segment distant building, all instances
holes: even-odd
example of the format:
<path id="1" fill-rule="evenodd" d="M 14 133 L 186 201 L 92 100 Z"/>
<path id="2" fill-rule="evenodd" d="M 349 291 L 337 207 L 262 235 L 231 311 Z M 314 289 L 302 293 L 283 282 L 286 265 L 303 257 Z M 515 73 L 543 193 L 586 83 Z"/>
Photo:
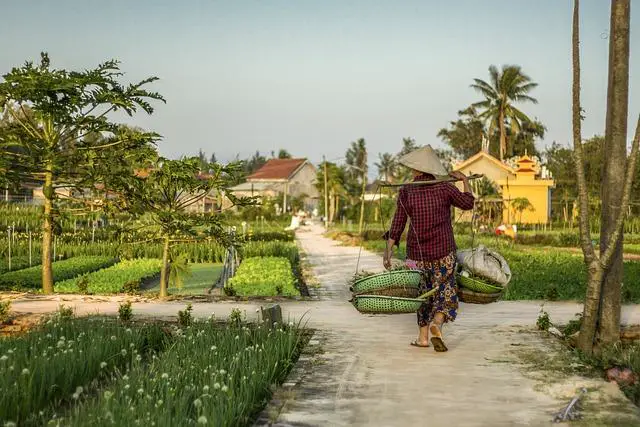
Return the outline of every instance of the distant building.
<path id="1" fill-rule="evenodd" d="M 291 198 L 304 197 L 304 210 L 311 211 L 317 207 L 320 195 L 315 185 L 317 172 L 315 167 L 306 159 L 271 159 L 262 167 L 247 178 L 246 182 L 236 186 L 230 189 L 236 197 L 267 197 L 272 198 L 281 197 L 282 201 L 278 203 L 283 211 L 287 213 L 290 209 Z"/>
<path id="2" fill-rule="evenodd" d="M 481 151 L 470 158 L 454 166 L 454 170 L 459 171 L 467 175 L 476 174 L 482 174 L 492 183 L 501 195 L 491 201 L 499 202 L 502 213 L 502 221 L 508 223 L 539 224 L 545 224 L 549 222 L 551 215 L 551 191 L 555 183 L 546 167 L 541 165 L 539 160 L 526 155 L 512 159 L 508 162 L 502 162 L 485 152 Z M 531 206 L 526 209 L 517 210 L 518 202 L 526 198 Z M 460 188 L 463 184 L 457 183 Z"/>

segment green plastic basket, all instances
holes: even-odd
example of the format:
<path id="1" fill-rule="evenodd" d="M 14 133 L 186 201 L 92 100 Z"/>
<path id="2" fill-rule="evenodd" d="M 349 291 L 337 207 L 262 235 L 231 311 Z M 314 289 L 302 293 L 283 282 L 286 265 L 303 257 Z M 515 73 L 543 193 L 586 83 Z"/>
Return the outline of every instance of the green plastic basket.
<path id="1" fill-rule="evenodd" d="M 422 275 L 421 271 L 417 270 L 398 270 L 394 271 L 389 271 L 370 276 L 358 280 L 352 285 L 351 289 L 354 294 L 365 294 L 375 290 L 396 287 L 415 288 L 419 288 L 421 283 Z"/>
<path id="2" fill-rule="evenodd" d="M 502 287 L 489 284 L 477 279 L 463 276 L 458 274 L 457 277 L 457 281 L 460 286 L 476 292 L 488 294 L 500 293 L 505 289 Z"/>
<path id="3" fill-rule="evenodd" d="M 380 314 L 392 314 L 415 313 L 426 300 L 429 297 L 435 293 L 438 289 L 433 289 L 417 298 L 406 298 L 389 296 L 375 295 L 360 295 L 354 296 L 352 302 L 356 309 L 361 313 Z"/>

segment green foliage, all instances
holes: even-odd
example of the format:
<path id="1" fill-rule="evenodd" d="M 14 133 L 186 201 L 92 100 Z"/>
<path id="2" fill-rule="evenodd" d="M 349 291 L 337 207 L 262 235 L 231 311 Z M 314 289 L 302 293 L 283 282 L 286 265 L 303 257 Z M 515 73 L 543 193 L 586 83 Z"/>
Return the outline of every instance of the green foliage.
<path id="1" fill-rule="evenodd" d="M 169 284 L 181 290 L 184 284 L 184 279 L 192 275 L 191 269 L 186 256 L 187 255 L 181 254 L 171 261 L 170 265 Z"/>
<path id="2" fill-rule="evenodd" d="M 229 282 L 229 286 L 237 295 L 244 296 L 294 296 L 300 294 L 295 285 L 295 278 L 293 274 L 289 260 L 285 258 L 271 257 L 256 257 L 252 258 L 247 258 L 242 262 L 235 275 Z"/>
<path id="3" fill-rule="evenodd" d="M 552 324 L 551 323 L 549 315 L 546 311 L 541 310 L 541 311 L 537 319 L 536 324 L 537 328 L 542 331 L 548 331 Z"/>
<path id="4" fill-rule="evenodd" d="M 111 320 L 83 319 L 54 320 L 21 337 L 0 340 L 0 395 L 0 426 L 12 422 L 18 425 L 46 425 L 58 409 L 81 401 L 97 392 L 97 386 L 110 380 L 117 372 L 126 373 L 129 368 L 141 366 L 144 360 L 162 348 L 165 342 L 164 335 L 159 326 L 153 325 L 126 329 Z"/>
<path id="5" fill-rule="evenodd" d="M 493 65 L 489 67 L 490 83 L 476 78 L 472 85 L 485 99 L 473 104 L 471 108 L 478 108 L 482 110 L 478 118 L 487 122 L 487 134 L 490 140 L 496 133 L 505 137 L 505 146 L 498 146 L 500 159 L 504 156 L 514 156 L 515 137 L 528 128 L 536 132 L 544 132 L 544 128 L 541 124 L 535 123 L 520 110 L 514 106 L 514 102 L 521 102 L 525 101 L 537 103 L 536 99 L 532 98 L 529 94 L 538 85 L 522 72 L 521 67 L 512 65 L 504 65 L 501 71 Z M 502 125 L 507 133 L 503 133 Z"/>
<path id="6" fill-rule="evenodd" d="M 230 324 L 237 327 L 241 325 L 243 321 L 243 318 L 241 310 L 237 308 L 233 308 L 231 312 L 228 320 Z"/>
<path id="7" fill-rule="evenodd" d="M 106 294 L 123 292 L 125 285 L 128 285 L 128 291 L 130 292 L 140 285 L 143 280 L 157 276 L 160 270 L 161 264 L 160 260 L 154 259 L 139 259 L 135 260 L 124 260 L 114 265 L 89 274 L 86 277 L 89 292 L 96 294 Z M 79 288 L 79 281 L 83 280 L 83 277 L 66 280 L 56 283 L 55 292 L 78 292 Z"/>
<path id="8" fill-rule="evenodd" d="M 83 274 L 76 280 L 77 290 L 78 292 L 82 294 L 88 294 L 89 279 L 87 274 Z"/>
<path id="9" fill-rule="evenodd" d="M 136 365 L 125 376 L 121 375 L 98 396 L 75 408 L 64 424 L 70 426 L 125 426 L 136 425 L 139 419 L 141 424 L 163 427 L 200 424 L 221 427 L 230 427 L 252 425 L 255 416 L 270 399 L 272 389 L 284 379 L 290 370 L 298 354 L 302 338 L 300 329 L 291 327 L 274 331 L 260 327 L 213 327 L 210 322 L 196 322 L 192 327 L 184 329 L 178 338 L 156 359 L 145 365 Z"/>
<path id="10" fill-rule="evenodd" d="M 470 107 L 464 110 L 458 111 L 458 120 L 450 122 L 449 128 L 442 128 L 437 135 L 439 137 L 452 148 L 455 155 L 463 159 L 467 159 L 476 154 L 482 149 L 483 139 L 486 135 L 483 121 L 478 115 L 475 108 Z M 494 137 L 490 146 L 490 152 L 497 156 L 498 139 Z"/>
<path id="11" fill-rule="evenodd" d="M 70 279 L 80 275 L 98 270 L 112 265 L 117 261 L 113 257 L 105 256 L 81 256 L 53 263 L 53 272 L 55 281 L 60 281 Z M 41 269 L 37 266 L 17 271 L 14 271 L 0 275 L 0 289 L 37 289 L 42 286 Z"/>
<path id="12" fill-rule="evenodd" d="M 131 301 L 127 301 L 126 302 L 119 304 L 118 315 L 119 320 L 126 323 L 131 321 L 133 316 Z"/>
<path id="13" fill-rule="evenodd" d="M 580 331 L 581 326 L 582 322 L 582 313 L 576 313 L 575 317 L 576 318 L 571 320 L 564 326 L 562 330 L 563 334 L 567 337 L 569 337 L 576 333 Z"/>
<path id="14" fill-rule="evenodd" d="M 62 321 L 70 320 L 74 318 L 75 317 L 75 313 L 74 309 L 63 304 L 61 304 L 58 308 L 57 314 L 57 318 Z"/>
<path id="15" fill-rule="evenodd" d="M 192 325 L 194 320 L 192 315 L 192 311 L 193 309 L 192 304 L 188 303 L 184 311 L 182 311 L 182 310 L 178 312 L 178 322 L 180 326 L 184 327 L 188 327 Z"/>
<path id="16" fill-rule="evenodd" d="M 9 314 L 11 309 L 11 300 L 3 300 L 5 301 L 0 301 L 0 324 L 2 324 L 6 322 L 9 318 Z"/>

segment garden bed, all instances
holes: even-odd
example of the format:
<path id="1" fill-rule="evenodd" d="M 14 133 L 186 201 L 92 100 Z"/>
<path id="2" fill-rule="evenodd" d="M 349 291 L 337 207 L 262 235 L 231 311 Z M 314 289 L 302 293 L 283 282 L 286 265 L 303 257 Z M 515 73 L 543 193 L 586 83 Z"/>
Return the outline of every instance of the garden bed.
<path id="1" fill-rule="evenodd" d="M 144 281 L 158 276 L 161 268 L 161 261 L 156 259 L 137 259 L 135 260 L 124 260 L 110 267 L 88 274 L 71 279 L 56 283 L 55 288 L 55 292 L 76 293 L 107 294 L 119 293 L 127 291 L 129 293 L 137 292 Z"/>
<path id="2" fill-rule="evenodd" d="M 282 382 L 295 362 L 307 339 L 307 333 L 294 324 L 283 325 L 276 329 L 242 323 L 237 312 L 228 323 L 211 321 L 193 321 L 188 310 L 181 313 L 182 326 L 159 322 L 127 323 L 105 318 L 66 319 L 61 317 L 20 337 L 0 340 L 0 388 L 6 392 L 0 393 L 0 425 L 11 422 L 21 425 L 43 425 L 52 420 L 66 426 L 107 425 L 145 425 L 168 426 L 193 425 L 237 426 L 250 425 L 269 399 L 274 386 Z"/>
<path id="3" fill-rule="evenodd" d="M 54 279 L 56 282 L 74 278 L 80 275 L 102 269 L 110 266 L 116 263 L 117 259 L 107 256 L 80 256 L 60 261 L 54 262 L 52 266 Z M 42 270 L 41 266 L 33 267 L 7 273 L 0 275 L 0 290 L 39 290 L 42 286 Z"/>
<path id="4" fill-rule="evenodd" d="M 295 286 L 296 281 L 289 259 L 282 257 L 253 257 L 243 260 L 234 277 L 230 279 L 229 283 L 225 290 L 229 295 L 246 296 L 293 296 L 300 295 L 299 291 Z"/>

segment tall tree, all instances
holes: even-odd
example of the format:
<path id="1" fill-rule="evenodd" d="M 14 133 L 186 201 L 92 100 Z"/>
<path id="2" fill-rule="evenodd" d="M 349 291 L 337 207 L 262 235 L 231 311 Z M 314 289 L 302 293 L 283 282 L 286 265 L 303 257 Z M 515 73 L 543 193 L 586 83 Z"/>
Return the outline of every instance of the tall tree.
<path id="1" fill-rule="evenodd" d="M 405 137 L 402 141 L 402 147 L 396 156 L 399 158 L 417 149 L 418 147 L 416 143 L 414 138 L 409 137 Z M 396 179 L 401 182 L 405 182 L 411 180 L 411 171 L 407 168 L 398 164 L 396 174 Z"/>
<path id="2" fill-rule="evenodd" d="M 207 171 L 209 167 L 209 163 L 205 152 L 201 149 L 199 149 L 198 158 L 199 163 L 201 172 L 202 171 Z"/>
<path id="3" fill-rule="evenodd" d="M 458 111 L 458 120 L 450 122 L 449 128 L 443 128 L 438 132 L 437 136 L 450 146 L 454 153 L 461 158 L 466 159 L 478 153 L 482 148 L 483 140 L 486 136 L 485 128 L 482 119 L 478 116 L 477 111 L 474 107 L 470 107 L 464 110 Z M 498 156 L 498 143 L 497 138 L 494 138 L 495 144 L 489 146 L 489 153 L 495 156 Z"/>
<path id="4" fill-rule="evenodd" d="M 389 182 L 393 182 L 395 178 L 397 171 L 397 163 L 395 158 L 392 154 L 388 153 L 379 153 L 379 161 L 375 165 L 378 170 L 378 176 L 383 180 Z"/>
<path id="5" fill-rule="evenodd" d="M 601 234 L 607 234 L 606 238 L 601 239 L 600 254 L 596 253 L 591 238 L 589 223 L 590 214 L 581 133 L 582 110 L 580 100 L 579 10 L 579 0 L 574 0 L 572 46 L 573 68 L 573 137 L 579 200 L 579 219 L 581 243 L 588 272 L 588 283 L 578 344 L 579 348 L 590 355 L 600 343 L 607 343 L 619 340 L 619 326 L 620 312 L 618 271 L 612 266 L 622 242 L 624 220 L 628 208 L 640 143 L 640 116 L 637 122 L 636 132 L 629 155 L 626 150 L 626 118 L 619 117 L 627 114 L 628 94 L 629 34 L 629 0 L 611 0 L 611 20 L 609 66 L 609 83 L 607 101 L 607 134 L 604 139 L 609 143 L 609 151 L 605 151 L 605 166 L 614 168 L 612 172 L 607 171 L 603 176 L 602 192 L 614 191 L 614 184 L 622 187 L 607 197 L 608 206 L 603 206 L 610 216 L 606 223 L 602 223 Z M 621 181 L 615 174 L 625 177 Z"/>
<path id="6" fill-rule="evenodd" d="M 162 241 L 163 245 L 162 265 L 160 283 L 160 297 L 168 296 L 169 266 L 171 259 L 177 259 L 180 254 L 171 254 L 171 247 L 180 242 L 187 242 L 208 239 L 214 239 L 228 246 L 232 243 L 223 227 L 222 216 L 217 212 L 198 213 L 190 212 L 189 208 L 204 199 L 218 193 L 223 193 L 235 206 L 246 206 L 255 203 L 253 198 L 236 198 L 230 188 L 237 180 L 235 176 L 241 172 L 241 166 L 237 164 L 222 165 L 218 164 L 211 164 L 211 173 L 205 177 L 199 176 L 200 168 L 200 159 L 195 157 L 178 160 L 159 158 L 155 165 L 149 169 L 147 174 L 125 175 L 117 177 L 114 187 L 120 196 L 121 208 L 132 214 L 137 218 L 143 218 L 144 224 L 139 228 L 147 231 L 146 236 Z"/>
<path id="7" fill-rule="evenodd" d="M 292 155 L 285 149 L 280 149 L 278 153 L 278 159 L 291 159 L 292 157 Z"/>
<path id="8" fill-rule="evenodd" d="M 217 164 L 217 159 L 215 153 L 212 153 L 210 157 L 209 163 L 215 164 L 216 162 Z"/>
<path id="9" fill-rule="evenodd" d="M 43 211 L 42 266 L 43 292 L 53 293 L 52 250 L 53 231 L 58 214 L 56 189 L 61 187 L 94 188 L 90 171 L 93 167 L 93 161 L 102 150 L 110 150 L 117 146 L 133 148 L 156 141 L 158 137 L 156 133 L 126 131 L 119 125 L 109 120 L 111 113 L 122 111 L 131 116 L 140 109 L 150 114 L 154 111 L 149 100 L 165 101 L 161 95 L 143 88 L 157 79 L 153 76 L 135 84 L 124 85 L 118 81 L 122 74 L 117 61 L 108 61 L 92 70 L 72 71 L 53 69 L 47 54 L 42 52 L 39 66 L 30 61 L 4 75 L 4 80 L 0 85 L 0 111 L 15 125 L 3 129 L 0 139 L 11 144 L 18 144 L 27 155 L 19 158 L 27 177 L 37 177 L 43 181 L 44 207 Z M 107 142 L 98 142 L 86 136 L 92 133 L 101 133 L 107 138 Z"/>
<path id="10" fill-rule="evenodd" d="M 352 143 L 346 154 L 346 162 L 350 169 L 350 173 L 361 184 L 360 201 L 360 209 L 359 232 L 362 233 L 364 222 L 365 194 L 368 181 L 367 177 L 368 169 L 368 157 L 365 139 L 361 138 Z"/>
<path id="11" fill-rule="evenodd" d="M 335 220 L 340 209 L 340 201 L 348 197 L 348 194 L 345 185 L 345 170 L 334 163 L 330 162 L 327 162 L 326 167 L 327 173 L 328 209 L 328 222 L 331 223 Z M 319 165 L 316 181 L 316 187 L 322 194 L 324 191 L 324 174 L 325 166 L 324 162 Z M 323 200 L 322 208 L 324 208 L 325 201 Z"/>
<path id="12" fill-rule="evenodd" d="M 536 99 L 528 95 L 537 85 L 531 78 L 522 72 L 521 67 L 513 65 L 505 65 L 500 72 L 495 65 L 489 66 L 490 82 L 479 79 L 474 79 L 475 83 L 470 85 L 484 96 L 484 100 L 473 104 L 473 108 L 482 108 L 480 117 L 488 122 L 488 135 L 490 139 L 498 130 L 499 138 L 499 153 L 501 161 L 513 149 L 508 144 L 507 126 L 514 136 L 521 131 L 523 124 L 532 121 L 527 115 L 514 106 L 514 102 L 521 102 L 525 101 L 537 103 Z"/>

